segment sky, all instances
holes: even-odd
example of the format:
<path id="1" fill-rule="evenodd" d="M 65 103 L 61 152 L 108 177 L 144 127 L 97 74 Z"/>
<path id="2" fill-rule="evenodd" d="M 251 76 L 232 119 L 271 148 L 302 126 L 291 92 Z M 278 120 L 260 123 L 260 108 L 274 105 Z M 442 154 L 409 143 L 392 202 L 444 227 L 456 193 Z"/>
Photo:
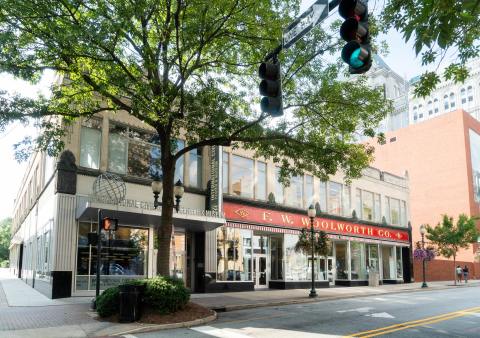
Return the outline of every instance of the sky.
<path id="1" fill-rule="evenodd" d="M 1 189 L 0 198 L 0 220 L 6 217 L 11 217 L 15 198 L 24 173 L 26 168 L 26 163 L 17 163 L 14 158 L 13 145 L 22 140 L 24 136 L 33 132 L 33 128 L 16 124 L 8 126 L 5 132 L 0 133 L 0 157 L 2 164 L 0 172 L 0 185 Z M 387 40 L 390 47 L 389 54 L 382 57 L 390 67 L 402 77 L 409 79 L 423 72 L 421 65 L 421 61 L 416 57 L 411 44 L 405 44 L 400 33 L 392 31 L 382 38 Z M 40 93 L 48 95 L 50 85 L 53 79 L 53 74 L 50 73 L 45 75 L 40 82 L 34 86 L 14 78 L 6 74 L 0 74 L 0 90 L 6 90 L 10 93 L 18 93 L 32 97 Z M 328 27 L 328 20 L 332 20 L 339 17 L 336 9 L 330 16 L 326 23 L 319 28 Z M 313 0 L 303 0 L 301 8 L 305 10 L 315 1 Z"/>

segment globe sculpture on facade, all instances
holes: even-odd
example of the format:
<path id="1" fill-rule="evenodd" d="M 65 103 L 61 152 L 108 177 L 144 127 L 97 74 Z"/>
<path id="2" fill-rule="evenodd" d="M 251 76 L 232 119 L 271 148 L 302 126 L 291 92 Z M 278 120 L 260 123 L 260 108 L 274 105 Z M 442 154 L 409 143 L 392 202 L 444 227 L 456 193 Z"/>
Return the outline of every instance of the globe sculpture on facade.
<path id="1" fill-rule="evenodd" d="M 93 192 L 96 199 L 102 202 L 107 203 L 117 204 L 124 200 L 126 195 L 126 186 L 124 181 L 117 175 L 110 173 L 103 173 L 96 178 L 93 187 Z"/>

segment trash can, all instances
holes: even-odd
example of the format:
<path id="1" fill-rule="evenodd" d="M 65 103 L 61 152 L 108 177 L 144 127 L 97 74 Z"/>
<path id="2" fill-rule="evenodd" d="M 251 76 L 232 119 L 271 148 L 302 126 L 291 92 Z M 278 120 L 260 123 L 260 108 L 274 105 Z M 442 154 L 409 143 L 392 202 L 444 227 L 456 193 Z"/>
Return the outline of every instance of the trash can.
<path id="1" fill-rule="evenodd" d="M 119 286 L 120 292 L 120 312 L 119 321 L 123 323 L 132 322 L 136 321 L 140 319 L 142 302 L 141 300 L 143 292 L 145 285 L 132 285 L 126 284 Z"/>

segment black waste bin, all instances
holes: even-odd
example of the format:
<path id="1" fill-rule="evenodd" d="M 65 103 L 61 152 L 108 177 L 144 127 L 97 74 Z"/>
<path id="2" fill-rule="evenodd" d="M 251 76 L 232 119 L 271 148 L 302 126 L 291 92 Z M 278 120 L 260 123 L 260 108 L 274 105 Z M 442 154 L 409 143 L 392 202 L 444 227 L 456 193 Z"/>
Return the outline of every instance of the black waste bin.
<path id="1" fill-rule="evenodd" d="M 141 311 L 141 300 L 143 292 L 145 285 L 132 285 L 126 284 L 119 286 L 120 292 L 120 312 L 119 321 L 123 323 L 132 322 L 136 321 L 140 319 Z"/>

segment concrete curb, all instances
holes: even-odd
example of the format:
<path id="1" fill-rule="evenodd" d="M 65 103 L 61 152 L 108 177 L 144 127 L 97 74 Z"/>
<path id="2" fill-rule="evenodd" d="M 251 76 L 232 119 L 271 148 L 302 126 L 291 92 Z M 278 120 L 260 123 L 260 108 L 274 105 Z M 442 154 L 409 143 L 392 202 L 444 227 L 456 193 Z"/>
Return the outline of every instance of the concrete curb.
<path id="1" fill-rule="evenodd" d="M 136 333 L 142 333 L 162 330 L 182 328 L 186 328 L 194 326 L 203 325 L 211 322 L 217 319 L 217 313 L 213 310 L 213 314 L 207 317 L 194 320 L 186 322 L 175 323 L 169 324 L 150 324 L 134 323 L 140 327 L 138 327 L 127 330 L 124 330 L 120 332 L 111 332 L 107 335 L 118 336 Z"/>
<path id="2" fill-rule="evenodd" d="M 389 294 L 394 294 L 410 292 L 424 292 L 448 289 L 453 288 L 476 287 L 480 287 L 480 285 L 471 284 L 473 285 L 450 285 L 435 287 L 410 289 L 410 288 L 396 290 L 383 293 L 359 294 L 328 296 L 321 296 L 313 299 L 311 298 L 305 298 L 258 303 L 245 304 L 221 306 L 221 307 L 205 307 L 217 312 L 225 312 L 236 311 L 253 308 L 290 305 L 320 302 L 344 299 L 365 297 L 372 296 L 377 296 Z"/>

